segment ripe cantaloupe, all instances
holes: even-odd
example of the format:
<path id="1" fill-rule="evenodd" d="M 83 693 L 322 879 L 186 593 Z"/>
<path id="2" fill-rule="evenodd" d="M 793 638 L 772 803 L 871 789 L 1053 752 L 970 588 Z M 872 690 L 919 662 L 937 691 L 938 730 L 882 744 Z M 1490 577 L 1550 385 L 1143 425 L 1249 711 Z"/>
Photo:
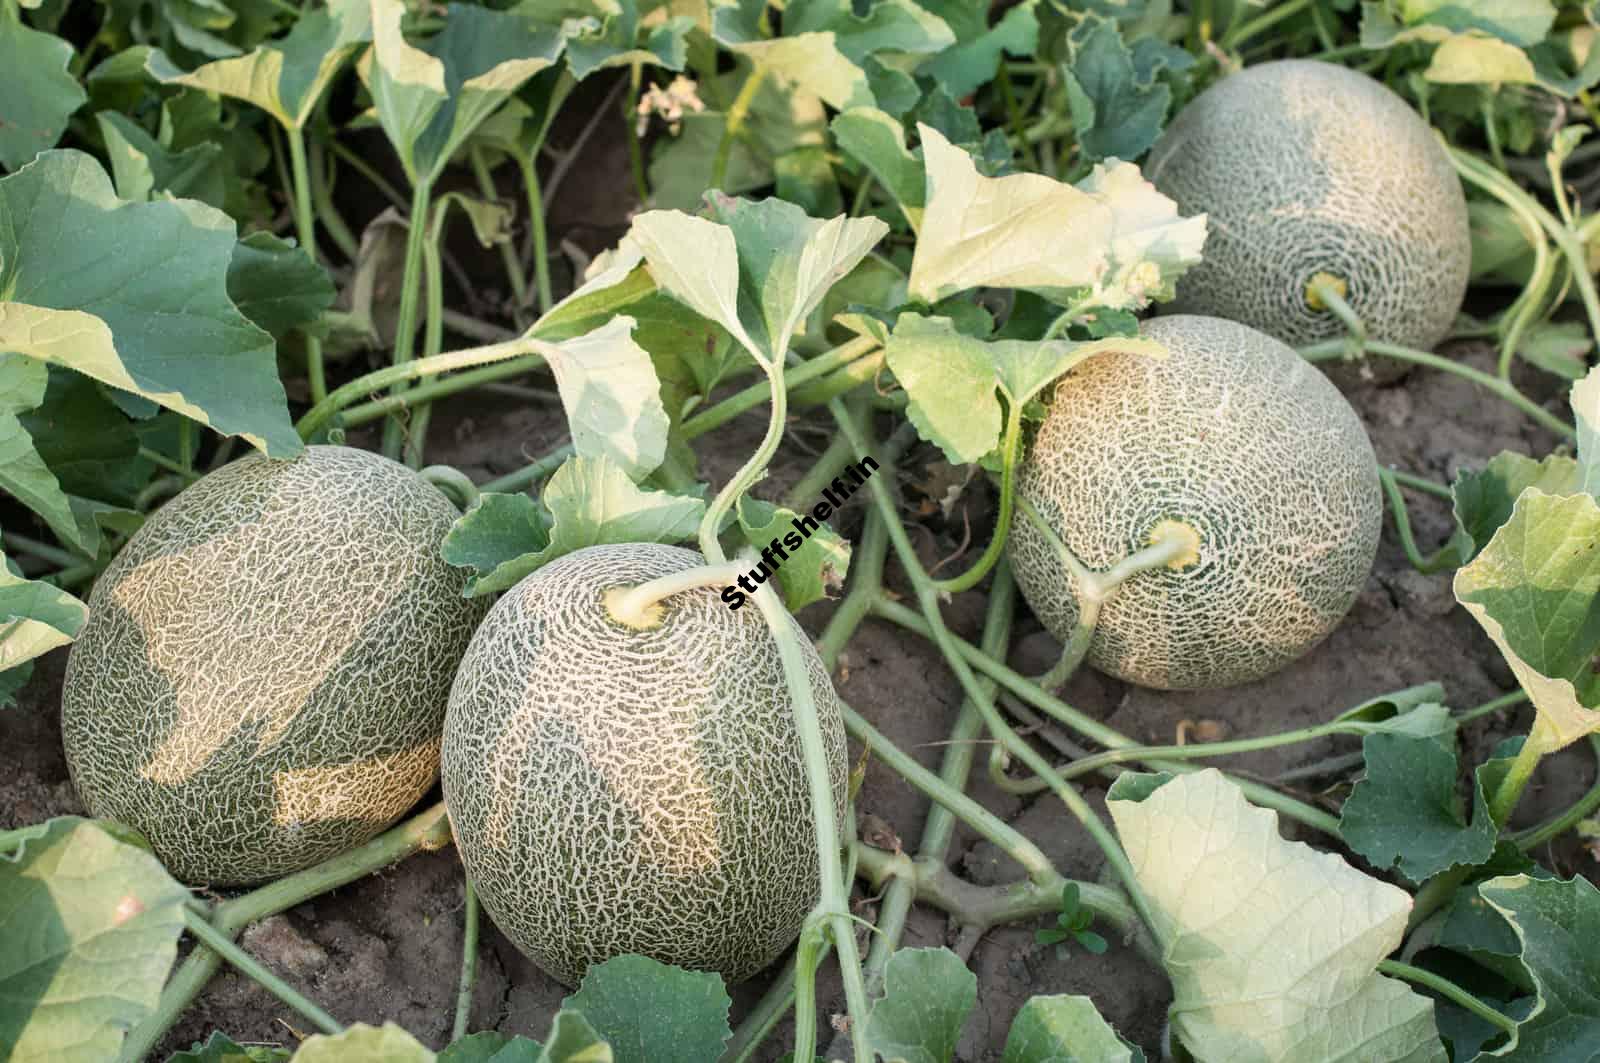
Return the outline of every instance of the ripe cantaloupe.
<path id="1" fill-rule="evenodd" d="M 1166 360 L 1111 352 L 1084 363 L 1055 386 L 1051 406 L 1018 473 L 1017 489 L 1083 564 L 1102 570 L 1146 545 L 1163 521 L 1181 521 L 1199 535 L 1198 561 L 1136 573 L 1106 602 L 1087 660 L 1102 671 L 1143 686 L 1174 689 L 1217 687 L 1251 681 L 1279 669 L 1325 637 L 1345 614 L 1370 574 L 1381 529 L 1381 498 L 1373 449 L 1355 413 L 1332 383 L 1286 345 L 1242 325 L 1215 318 L 1176 314 L 1145 322 L 1140 334 L 1168 348 Z M 1019 586 L 1037 617 L 1064 642 L 1078 617 L 1073 577 L 1032 521 L 1018 521 L 1008 545 Z"/>
<path id="2" fill-rule="evenodd" d="M 438 547 L 458 513 L 440 492 L 415 473 L 376 454 L 346 447 L 314 446 L 292 462 L 250 456 L 206 475 L 155 512 L 102 575 L 89 598 L 89 618 L 71 650 L 63 694 L 63 734 L 69 769 L 79 794 L 94 815 L 122 820 L 143 832 L 172 873 L 191 883 L 239 886 L 284 875 L 348 849 L 379 833 L 423 796 L 436 777 L 440 734 L 453 671 L 487 605 L 461 597 L 467 574 L 444 563 Z"/>
<path id="3" fill-rule="evenodd" d="M 757 610 L 730 611 L 711 587 L 666 598 L 658 626 L 635 631 L 610 618 L 604 593 L 704 564 L 700 553 L 660 544 L 588 547 L 547 564 L 505 594 L 485 620 L 463 660 L 451 693 L 442 755 L 442 781 L 458 849 L 486 910 L 517 946 L 557 980 L 573 986 L 591 964 L 630 951 L 738 981 L 760 971 L 791 944 L 818 898 L 818 860 L 805 769 L 777 647 Z M 796 623 L 823 729 L 838 816 L 844 813 L 847 750 L 838 701 L 825 668 Z"/>
<path id="4" fill-rule="evenodd" d="M 1203 261 L 1180 280 L 1171 312 L 1215 315 L 1249 325 L 1291 345 L 1302 346 L 1346 333 L 1337 316 L 1307 303 L 1306 286 L 1320 272 L 1344 281 L 1345 297 L 1375 339 L 1430 350 L 1447 335 L 1464 297 L 1472 253 L 1468 217 L 1460 181 L 1431 129 L 1403 100 L 1373 78 L 1336 65 L 1308 60 L 1284 60 L 1254 66 L 1217 82 L 1182 110 L 1150 152 L 1144 174 L 1186 214 L 1205 212 L 1210 220 Z"/>

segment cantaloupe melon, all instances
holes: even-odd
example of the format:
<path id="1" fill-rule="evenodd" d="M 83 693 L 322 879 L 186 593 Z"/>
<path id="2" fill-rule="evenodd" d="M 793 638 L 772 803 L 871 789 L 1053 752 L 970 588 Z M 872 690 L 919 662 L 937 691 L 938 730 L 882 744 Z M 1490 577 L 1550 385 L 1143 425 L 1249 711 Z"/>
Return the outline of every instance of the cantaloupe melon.
<path id="1" fill-rule="evenodd" d="M 1247 324 L 1296 347 L 1345 334 L 1346 328 L 1333 313 L 1307 303 L 1307 285 L 1320 272 L 1345 282 L 1344 298 L 1363 320 L 1372 338 L 1428 350 L 1445 338 L 1462 303 L 1470 267 L 1471 244 L 1465 198 L 1448 156 L 1427 124 L 1398 96 L 1367 75 L 1318 61 L 1288 60 L 1255 65 L 1214 84 L 1181 111 L 1149 153 L 1144 174 L 1186 214 L 1205 212 L 1210 220 L 1203 261 L 1180 280 L 1171 312 L 1213 315 Z"/>
<path id="2" fill-rule="evenodd" d="M 384 829 L 419 799 L 436 778 L 439 742 L 451 676 L 487 604 L 461 597 L 467 574 L 440 559 L 439 544 L 458 514 L 440 492 L 409 469 L 375 454 L 345 447 L 313 446 L 292 462 L 250 456 L 206 475 L 154 513 L 98 580 L 89 599 L 89 618 L 70 653 L 63 695 L 63 737 L 72 780 L 92 814 L 122 820 L 143 832 L 172 873 L 190 883 L 249 884 L 289 873 L 361 843 Z"/>
<path id="3" fill-rule="evenodd" d="M 804 764 L 777 647 L 758 611 L 730 611 L 710 586 L 665 598 L 658 626 L 635 631 L 610 618 L 604 594 L 702 564 L 699 553 L 667 545 L 633 544 L 590 547 L 552 561 L 506 593 L 486 618 L 464 658 L 452 689 L 443 745 L 442 780 L 459 851 L 487 912 L 516 945 L 559 982 L 575 985 L 589 965 L 630 951 L 739 981 L 761 969 L 788 947 L 818 899 L 818 859 Z M 837 698 L 823 664 L 796 623 L 821 719 L 839 817 L 844 811 L 846 744 Z"/>
<path id="4" fill-rule="evenodd" d="M 1112 352 L 1089 360 L 1054 386 L 1052 404 L 1018 473 L 1017 489 L 1083 564 L 1102 570 L 1146 545 L 1163 522 L 1177 521 L 1198 533 L 1198 561 L 1137 573 L 1104 605 L 1087 659 L 1098 669 L 1140 685 L 1179 689 L 1223 686 L 1254 680 L 1282 667 L 1326 636 L 1345 614 L 1370 574 L 1381 529 L 1381 499 L 1373 449 L 1355 413 L 1331 382 L 1288 347 L 1253 329 L 1216 318 L 1176 315 L 1145 322 L 1140 334 L 1168 348 L 1165 360 Z M 1017 581 L 1036 616 L 1064 642 L 1078 617 L 1073 577 L 1032 521 L 1019 521 L 1008 539 Z"/>

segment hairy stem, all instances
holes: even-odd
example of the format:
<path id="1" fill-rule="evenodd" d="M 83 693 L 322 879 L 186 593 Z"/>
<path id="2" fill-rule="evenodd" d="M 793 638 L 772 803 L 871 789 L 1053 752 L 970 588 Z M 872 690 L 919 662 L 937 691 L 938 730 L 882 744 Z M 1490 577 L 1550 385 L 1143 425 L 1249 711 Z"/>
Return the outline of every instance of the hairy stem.
<path id="1" fill-rule="evenodd" d="M 233 939 L 244 927 L 386 867 L 420 851 L 440 849 L 451 843 L 450 826 L 443 803 L 439 803 L 356 849 L 215 906 L 210 923 L 224 938 Z M 154 1011 L 128 1034 L 119 1057 L 122 1063 L 140 1063 L 208 984 L 222 960 L 211 948 L 199 947 L 191 953 L 168 980 Z"/>
<path id="2" fill-rule="evenodd" d="M 477 958 L 479 930 L 479 906 L 477 894 L 469 878 L 464 883 L 464 925 L 461 969 L 452 1028 L 451 1041 L 457 1041 L 467 1034 L 470 1021 L 470 1015 L 478 968 Z"/>
<path id="3" fill-rule="evenodd" d="M 1456 984 L 1432 972 L 1401 962 L 1385 959 L 1379 963 L 1377 969 L 1379 973 L 1406 980 L 1433 990 L 1459 1006 L 1506 1032 L 1514 1032 L 1518 1025 L 1517 1021 L 1493 1009 Z"/>
<path id="4" fill-rule="evenodd" d="M 771 410 L 767 431 L 756 451 L 718 493 L 707 508 L 698 533 L 702 553 L 709 563 L 718 564 L 725 562 L 726 557 L 718 538 L 723 519 L 733 508 L 736 502 L 759 478 L 766 469 L 782 438 L 787 410 L 787 393 L 781 361 L 761 364 L 768 377 Z"/>
<path id="5" fill-rule="evenodd" d="M 324 1010 L 294 989 L 213 926 L 191 908 L 184 908 L 185 928 L 203 945 L 307 1019 L 327 1034 L 343 1033 L 343 1026 Z"/>
<path id="6" fill-rule="evenodd" d="M 392 365 L 398 368 L 411 361 L 414 347 L 424 243 L 428 237 L 428 220 L 432 186 L 420 177 L 414 186 L 409 218 Z M 399 458 L 402 441 L 402 432 L 400 423 L 390 418 L 384 427 L 382 452 L 390 458 Z"/>
<path id="7" fill-rule="evenodd" d="M 960 576 L 934 581 L 934 588 L 945 593 L 958 593 L 972 588 L 985 576 L 1003 554 L 1011 521 L 1015 489 L 1016 467 L 1019 461 L 1022 420 L 1020 408 L 1014 405 L 1008 409 L 1002 447 L 1003 468 L 998 512 L 994 530 L 987 548 L 977 562 Z"/>
<path id="8" fill-rule="evenodd" d="M 531 155 L 525 158 L 519 155 L 516 159 L 523 181 L 530 217 L 536 292 L 540 315 L 548 314 L 554 303 L 549 263 L 548 237 L 543 196 L 538 175 L 536 161 Z"/>
<path id="9" fill-rule="evenodd" d="M 294 213 L 299 242 L 314 264 L 318 259 L 315 237 L 315 216 L 312 209 L 311 188 L 303 129 L 298 126 L 289 126 L 287 130 L 292 170 Z M 326 385 L 321 338 L 307 331 L 303 336 L 306 352 L 308 383 L 312 404 L 322 400 L 326 395 Z"/>
<path id="10" fill-rule="evenodd" d="M 521 263 L 512 242 L 508 240 L 498 244 L 504 270 L 511 288 L 516 307 L 527 305 L 527 280 Z M 488 163 L 485 149 L 480 146 L 473 146 L 469 152 L 469 160 L 480 194 L 486 201 L 494 202 L 500 199 Z"/>
<path id="11" fill-rule="evenodd" d="M 741 133 L 756 94 L 768 73 L 767 66 L 757 63 L 746 78 L 738 94 L 726 115 L 724 131 L 719 141 L 713 165 L 710 187 L 719 190 L 724 190 L 726 174 L 733 144 Z"/>

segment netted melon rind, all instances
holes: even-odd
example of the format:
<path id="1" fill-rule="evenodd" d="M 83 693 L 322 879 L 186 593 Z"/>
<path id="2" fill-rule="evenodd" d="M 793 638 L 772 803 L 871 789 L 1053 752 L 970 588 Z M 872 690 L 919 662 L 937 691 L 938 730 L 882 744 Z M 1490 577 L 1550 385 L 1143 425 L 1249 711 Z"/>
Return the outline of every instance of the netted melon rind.
<path id="1" fill-rule="evenodd" d="M 1254 680 L 1283 667 L 1330 633 L 1352 604 L 1370 573 L 1381 529 L 1381 501 L 1373 449 L 1354 411 L 1329 381 L 1282 343 L 1244 326 L 1214 318 L 1179 315 L 1145 322 L 1140 334 L 1168 347 L 1166 360 L 1113 352 L 1089 360 L 1055 385 L 1052 405 L 1019 472 L 1017 488 L 1084 564 L 1103 569 L 1144 545 L 1153 527 L 1168 518 L 1185 522 L 1201 534 L 1200 560 L 1184 570 L 1157 569 L 1133 576 L 1103 608 L 1088 659 L 1096 668 L 1142 686 L 1173 689 L 1220 687 Z M 1019 520 L 1008 541 L 1018 584 L 1036 615 L 1056 637 L 1065 641 L 1077 618 L 1074 580 L 1030 521 Z"/>
<path id="2" fill-rule="evenodd" d="M 189 883 L 242 886 L 289 874 L 369 840 L 415 804 L 436 778 L 439 741 L 451 677 L 487 604 L 461 597 L 467 574 L 444 563 L 438 545 L 458 514 L 438 490 L 400 464 L 352 447 L 314 446 L 292 462 L 249 456 L 205 476 L 154 513 L 101 576 L 89 598 L 89 618 L 70 653 L 63 693 L 62 726 L 68 765 L 78 793 L 93 815 L 121 820 L 142 831 L 171 872 Z"/>
<path id="3" fill-rule="evenodd" d="M 712 587 L 670 597 L 660 627 L 634 632 L 609 619 L 601 600 L 608 588 L 639 583 L 704 563 L 698 553 L 665 545 L 629 544 L 586 548 L 549 563 L 506 593 L 487 617 L 464 658 L 452 691 L 442 754 L 442 781 L 459 851 L 487 912 L 514 943 L 555 979 L 574 986 L 590 964 L 630 951 L 689 968 L 715 970 L 733 982 L 758 972 L 791 945 L 818 896 L 816 837 L 792 706 L 775 643 L 754 606 L 731 612 Z M 795 623 L 818 704 L 839 816 L 844 812 L 846 744 L 837 695 L 809 640 Z"/>
<path id="4" fill-rule="evenodd" d="M 1180 280 L 1171 312 L 1213 315 L 1244 323 L 1296 347 L 1343 335 L 1346 328 L 1332 312 L 1314 310 L 1306 303 L 1306 284 L 1320 271 L 1344 279 L 1350 287 L 1345 297 L 1375 339 L 1429 351 L 1447 336 L 1465 295 L 1472 247 L 1465 198 L 1458 177 L 1432 130 L 1401 98 L 1373 78 L 1336 65 L 1308 60 L 1285 60 L 1252 66 L 1213 85 L 1182 110 L 1150 152 L 1144 174 L 1186 214 L 1206 212 L 1210 222 L 1202 262 Z"/>

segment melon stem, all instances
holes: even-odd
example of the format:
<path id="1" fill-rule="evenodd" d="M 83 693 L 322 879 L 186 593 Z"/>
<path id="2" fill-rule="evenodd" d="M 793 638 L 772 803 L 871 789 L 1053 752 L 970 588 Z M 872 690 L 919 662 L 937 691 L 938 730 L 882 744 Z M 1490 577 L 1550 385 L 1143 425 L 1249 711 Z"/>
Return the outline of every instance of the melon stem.
<path id="1" fill-rule="evenodd" d="M 707 509 L 700 526 L 698 535 L 702 554 L 710 564 L 721 564 L 727 560 L 718 538 L 722 522 L 732 509 L 735 503 L 764 473 L 782 438 L 787 412 L 787 391 L 784 384 L 784 369 L 780 358 L 771 362 L 761 361 L 760 366 L 767 376 L 771 407 L 767 432 L 756 451 L 717 494 Z"/>
<path id="2" fill-rule="evenodd" d="M 770 583 L 752 595 L 776 644 L 790 695 L 808 783 L 819 858 L 820 898 L 802 936 L 802 956 L 808 950 L 814 955 L 825 926 L 837 951 L 846 995 L 852 1047 L 857 1060 L 872 1059 L 865 1035 L 867 998 L 840 856 L 841 844 L 826 750 L 813 690 L 792 619 Z M 797 972 L 796 1035 L 795 1059 L 815 1058 L 815 962 L 802 961 Z M 809 992 L 809 1008 L 801 1010 Z"/>
<path id="3" fill-rule="evenodd" d="M 973 566 L 959 576 L 937 581 L 933 585 L 943 593 L 957 593 L 973 588 L 989 571 L 1003 554 L 1011 522 L 1015 497 L 1016 470 L 1019 459 L 1022 420 L 1020 408 L 1013 403 L 1008 409 L 1002 446 L 1003 466 L 999 507 L 994 530 L 985 552 Z"/>
<path id="4" fill-rule="evenodd" d="M 608 615 L 614 620 L 634 630 L 647 630 L 659 626 L 665 615 L 659 604 L 668 597 L 698 588 L 723 586 L 734 583 L 740 574 L 738 565 L 724 564 L 696 566 L 629 587 L 621 586 L 609 588 L 604 595 L 604 602 Z"/>

